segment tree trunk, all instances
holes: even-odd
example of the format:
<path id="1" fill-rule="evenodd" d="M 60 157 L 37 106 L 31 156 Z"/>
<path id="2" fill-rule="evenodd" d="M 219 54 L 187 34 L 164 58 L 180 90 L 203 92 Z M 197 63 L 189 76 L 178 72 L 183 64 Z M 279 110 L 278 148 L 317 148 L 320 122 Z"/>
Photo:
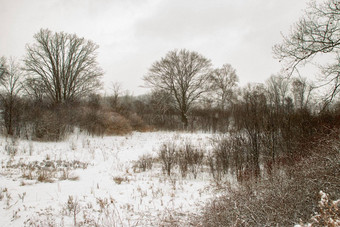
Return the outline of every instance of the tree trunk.
<path id="1" fill-rule="evenodd" d="M 187 130 L 188 126 L 188 119 L 186 113 L 183 113 L 182 111 L 181 116 L 181 120 L 183 124 L 184 129 Z"/>

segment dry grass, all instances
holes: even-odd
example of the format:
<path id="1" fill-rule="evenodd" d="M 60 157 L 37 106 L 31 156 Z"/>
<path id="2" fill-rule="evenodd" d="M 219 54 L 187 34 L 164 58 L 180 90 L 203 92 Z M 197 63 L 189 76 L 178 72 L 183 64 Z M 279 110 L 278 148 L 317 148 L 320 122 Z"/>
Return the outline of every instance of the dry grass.
<path id="1" fill-rule="evenodd" d="M 22 161 L 16 162 L 9 161 L 4 167 L 1 174 L 18 174 L 18 176 L 22 178 L 21 185 L 23 186 L 27 184 L 24 180 L 30 180 L 28 181 L 36 180 L 37 182 L 50 183 L 61 180 L 69 180 L 74 181 L 79 180 L 79 176 L 76 175 L 72 172 L 77 169 L 86 169 L 89 164 L 78 161 L 71 161 L 53 160 L 49 160 L 48 158 L 40 162 L 36 161 L 26 163 Z"/>

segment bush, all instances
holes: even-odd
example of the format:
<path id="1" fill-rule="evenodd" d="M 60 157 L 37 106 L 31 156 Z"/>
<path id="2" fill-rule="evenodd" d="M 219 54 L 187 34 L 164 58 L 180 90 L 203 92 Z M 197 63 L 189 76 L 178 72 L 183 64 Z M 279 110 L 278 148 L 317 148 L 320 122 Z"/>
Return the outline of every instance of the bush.
<path id="1" fill-rule="evenodd" d="M 179 170 L 182 176 L 182 177 L 186 177 L 189 170 L 193 175 L 196 179 L 199 169 L 200 170 L 203 164 L 204 158 L 204 152 L 200 149 L 195 147 L 191 144 L 187 142 L 184 144 L 178 145 L 174 142 L 169 142 L 162 145 L 159 152 L 159 159 L 162 161 L 163 169 L 170 177 L 172 169 L 175 166 L 179 167 Z"/>
<path id="2" fill-rule="evenodd" d="M 123 135 L 131 132 L 132 130 L 128 120 L 122 116 L 114 112 L 102 110 L 84 108 L 83 118 L 79 126 L 81 129 L 85 130 L 90 133 L 88 134 L 101 136 L 106 135 Z"/>
<path id="3" fill-rule="evenodd" d="M 132 131 L 132 127 L 130 125 L 129 121 L 124 117 L 116 113 L 105 113 L 104 116 L 105 116 L 106 124 L 105 134 L 108 135 L 123 135 L 131 132 Z"/>
<path id="4" fill-rule="evenodd" d="M 222 180 L 223 176 L 229 173 L 233 174 L 239 182 L 243 182 L 245 180 L 250 178 L 248 171 L 249 167 L 249 151 L 248 153 L 249 146 L 244 137 L 241 134 L 233 133 L 225 136 L 220 136 L 216 137 L 213 141 L 213 146 L 212 153 L 208 157 L 207 161 L 214 179 L 218 181 Z"/>
<path id="5" fill-rule="evenodd" d="M 154 160 L 154 158 L 150 155 L 146 154 L 148 155 L 143 155 L 134 163 L 133 168 L 136 173 L 136 171 L 138 168 L 140 172 L 141 171 L 145 172 L 147 170 L 153 169 L 152 168 Z"/>
<path id="6" fill-rule="evenodd" d="M 320 195 L 321 199 L 319 202 L 319 206 L 320 210 L 317 214 L 312 217 L 310 223 L 308 224 L 304 224 L 300 223 L 299 227 L 304 226 L 302 227 L 317 226 L 326 226 L 333 227 L 340 226 L 340 200 L 332 201 L 329 199 L 329 195 L 325 193 L 322 191 L 320 191 Z"/>
<path id="7" fill-rule="evenodd" d="M 41 112 L 40 119 L 35 120 L 34 129 L 34 138 L 45 141 L 58 141 L 64 139 L 67 134 L 70 130 L 67 124 L 66 125 L 64 120 L 65 120 L 61 111 L 53 110 L 45 110 Z"/>
<path id="8" fill-rule="evenodd" d="M 133 130 L 140 131 L 140 132 L 147 131 L 148 129 L 147 125 L 145 123 L 140 116 L 139 116 L 135 113 L 131 114 L 130 114 L 128 118 L 130 126 L 131 126 Z"/>
<path id="9" fill-rule="evenodd" d="M 177 154 L 176 145 L 173 143 L 169 143 L 171 142 L 164 144 L 163 144 L 160 149 L 159 153 L 159 157 L 162 162 L 162 167 L 164 172 L 165 171 L 169 177 L 171 175 L 171 171 L 173 167 L 176 163 Z"/>
<path id="10" fill-rule="evenodd" d="M 91 135 L 103 135 L 105 131 L 105 126 L 103 117 L 99 114 L 99 112 L 94 110 L 90 110 L 84 109 L 83 117 L 82 118 L 79 127 L 81 130 L 85 130 L 86 131 Z"/>
<path id="11" fill-rule="evenodd" d="M 75 123 L 79 117 L 79 113 L 77 111 L 76 105 L 72 106 L 66 104 L 64 105 L 49 105 L 43 102 L 31 102 L 26 100 L 23 104 L 23 113 L 21 117 L 20 122 L 17 122 L 18 128 L 16 131 L 20 136 L 29 139 L 45 141 L 59 141 L 65 138 L 68 134 L 72 132 Z"/>
<path id="12" fill-rule="evenodd" d="M 177 151 L 178 163 L 181 173 L 182 177 L 184 177 L 187 175 L 187 171 L 190 170 L 196 180 L 196 178 L 199 170 L 202 166 L 203 165 L 204 153 L 203 151 L 197 148 L 194 148 L 192 144 L 188 143 L 186 143 L 183 147 L 179 147 Z"/>

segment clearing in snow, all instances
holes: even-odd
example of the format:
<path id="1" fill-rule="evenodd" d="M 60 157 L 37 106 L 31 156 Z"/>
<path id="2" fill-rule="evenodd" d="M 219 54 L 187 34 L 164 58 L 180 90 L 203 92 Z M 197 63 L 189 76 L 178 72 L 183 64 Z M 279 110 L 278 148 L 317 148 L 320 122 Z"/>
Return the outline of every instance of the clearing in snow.
<path id="1" fill-rule="evenodd" d="M 63 142 L 38 142 L 1 138 L 0 145 L 1 149 L 0 158 L 1 167 L 0 176 L 0 226 L 147 226 L 153 226 L 161 224 L 186 221 L 189 214 L 198 212 L 208 199 L 212 197 L 211 177 L 206 166 L 202 164 L 196 177 L 191 172 L 182 177 L 179 170 L 175 168 L 169 177 L 162 167 L 162 162 L 159 158 L 159 149 L 166 143 L 189 143 L 208 152 L 213 134 L 201 133 L 151 132 L 141 133 L 135 132 L 126 136 L 94 137 L 76 133 Z"/>

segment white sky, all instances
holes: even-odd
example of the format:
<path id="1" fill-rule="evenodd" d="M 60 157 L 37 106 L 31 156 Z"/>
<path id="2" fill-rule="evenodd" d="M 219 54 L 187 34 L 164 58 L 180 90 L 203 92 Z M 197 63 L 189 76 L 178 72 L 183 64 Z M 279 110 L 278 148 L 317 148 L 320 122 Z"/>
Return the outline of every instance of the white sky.
<path id="1" fill-rule="evenodd" d="M 263 82 L 271 75 L 280 71 L 281 65 L 273 58 L 272 46 L 283 41 L 280 32 L 287 34 L 291 26 L 302 16 L 308 0 L 158 0 L 0 0 L 0 56 L 22 58 L 25 52 L 25 45 L 34 42 L 33 35 L 43 28 L 47 28 L 53 31 L 62 31 L 90 39 L 99 45 L 98 54 L 98 62 L 105 72 L 103 79 L 107 92 L 113 82 L 120 82 L 124 88 L 136 95 L 149 91 L 141 87 L 144 83 L 142 78 L 147 72 L 152 63 L 158 60 L 171 50 L 184 48 L 198 52 L 211 60 L 214 67 L 219 67 L 228 62 L 236 69 L 241 85 L 250 82 Z"/>

